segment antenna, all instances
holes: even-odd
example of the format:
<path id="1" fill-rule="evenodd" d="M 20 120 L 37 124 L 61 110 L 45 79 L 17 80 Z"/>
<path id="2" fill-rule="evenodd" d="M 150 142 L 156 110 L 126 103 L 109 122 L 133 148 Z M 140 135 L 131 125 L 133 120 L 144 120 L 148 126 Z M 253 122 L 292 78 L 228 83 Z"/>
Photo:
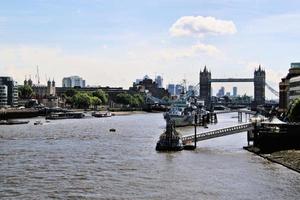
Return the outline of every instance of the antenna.
<path id="1" fill-rule="evenodd" d="M 37 73 L 38 85 L 40 85 L 40 79 L 39 72 L 39 68 L 37 64 Z"/>

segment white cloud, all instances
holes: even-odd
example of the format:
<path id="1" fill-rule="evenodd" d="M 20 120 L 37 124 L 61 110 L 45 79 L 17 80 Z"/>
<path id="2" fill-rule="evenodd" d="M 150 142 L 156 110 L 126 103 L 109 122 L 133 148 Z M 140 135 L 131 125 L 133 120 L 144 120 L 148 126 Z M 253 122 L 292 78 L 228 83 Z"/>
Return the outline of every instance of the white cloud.
<path id="1" fill-rule="evenodd" d="M 184 16 L 177 20 L 171 27 L 169 31 L 172 36 L 189 36 L 202 37 L 206 35 L 218 35 L 233 34 L 237 32 L 235 25 L 232 21 L 216 19 L 216 18 L 208 16 L 209 17 L 197 16 Z"/>

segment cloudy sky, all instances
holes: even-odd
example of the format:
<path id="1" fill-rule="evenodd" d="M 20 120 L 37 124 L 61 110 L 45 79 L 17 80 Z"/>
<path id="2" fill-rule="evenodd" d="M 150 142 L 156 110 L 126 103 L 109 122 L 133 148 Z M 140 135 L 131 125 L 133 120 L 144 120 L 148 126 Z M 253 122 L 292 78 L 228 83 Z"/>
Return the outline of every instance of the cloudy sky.
<path id="1" fill-rule="evenodd" d="M 291 62 L 299 61 L 300 50 L 299 46 L 300 36 L 300 1 L 294 0 L 155 0 L 148 1 L 133 0 L 11 0 L 1 1 L 0 12 L 0 75 L 11 75 L 19 82 L 23 82 L 25 76 L 35 78 L 36 66 L 39 66 L 41 81 L 45 83 L 47 78 L 54 78 L 59 86 L 63 77 L 73 75 L 78 75 L 84 77 L 89 85 L 114 86 L 129 87 L 135 79 L 140 78 L 147 74 L 152 77 L 158 74 L 163 75 L 164 84 L 173 83 L 180 83 L 185 78 L 189 84 L 196 84 L 198 80 L 198 72 L 206 65 L 212 72 L 212 78 L 241 77 L 253 77 L 253 71 L 260 63 L 266 71 L 268 83 L 277 89 L 280 78 L 286 74 Z M 238 94 L 253 94 L 253 84 L 249 83 L 235 84 L 239 87 Z M 222 84 L 213 84 L 214 94 Z M 224 84 L 228 91 L 234 84 Z M 272 98 L 271 94 L 267 92 L 268 97 Z"/>

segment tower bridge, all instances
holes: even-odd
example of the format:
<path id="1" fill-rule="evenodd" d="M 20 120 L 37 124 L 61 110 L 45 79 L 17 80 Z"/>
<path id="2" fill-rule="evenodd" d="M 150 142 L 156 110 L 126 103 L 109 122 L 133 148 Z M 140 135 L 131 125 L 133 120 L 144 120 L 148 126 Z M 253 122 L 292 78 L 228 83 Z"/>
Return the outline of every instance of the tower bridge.
<path id="1" fill-rule="evenodd" d="M 211 72 L 207 70 L 206 66 L 205 66 L 203 71 L 200 71 L 199 78 L 199 84 L 200 86 L 199 90 L 200 98 L 204 100 L 206 106 L 209 107 L 211 106 L 211 83 L 216 82 L 253 82 L 254 84 L 254 106 L 263 105 L 265 104 L 265 92 L 266 80 L 265 82 L 266 75 L 265 71 L 259 66 L 259 68 L 254 71 L 254 78 L 222 78 L 218 79 L 214 78 L 211 77 Z"/>
<path id="2" fill-rule="evenodd" d="M 254 82 L 254 79 L 252 78 L 222 78 L 218 79 L 211 79 L 210 82 Z"/>

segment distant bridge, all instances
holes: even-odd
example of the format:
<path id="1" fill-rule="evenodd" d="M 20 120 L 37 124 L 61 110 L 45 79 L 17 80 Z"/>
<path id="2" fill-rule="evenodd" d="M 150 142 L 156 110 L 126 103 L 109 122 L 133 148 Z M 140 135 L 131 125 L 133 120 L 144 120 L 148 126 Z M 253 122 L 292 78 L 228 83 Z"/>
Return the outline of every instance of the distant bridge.
<path id="1" fill-rule="evenodd" d="M 199 133 L 196 134 L 196 141 L 200 141 L 218 137 L 234 134 L 242 132 L 254 130 L 254 127 L 252 123 L 245 123 L 241 124 L 232 126 L 208 131 Z M 189 134 L 191 135 L 186 135 L 182 136 L 182 142 L 185 144 L 195 142 L 195 134 Z"/>
<path id="2" fill-rule="evenodd" d="M 252 78 L 221 78 L 217 79 L 210 79 L 210 82 L 254 82 L 254 79 Z"/>

